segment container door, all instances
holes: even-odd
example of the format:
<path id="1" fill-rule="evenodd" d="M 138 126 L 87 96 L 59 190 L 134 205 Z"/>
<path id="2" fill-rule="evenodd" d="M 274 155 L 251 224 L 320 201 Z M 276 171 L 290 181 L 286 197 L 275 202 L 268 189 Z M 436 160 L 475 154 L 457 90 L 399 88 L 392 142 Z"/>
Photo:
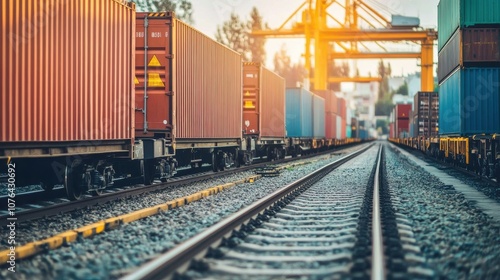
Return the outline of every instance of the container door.
<path id="1" fill-rule="evenodd" d="M 250 64 L 248 65 L 244 65 L 243 72 L 244 77 L 243 78 L 243 130 L 245 134 L 259 134 L 260 130 L 259 125 L 259 95 L 260 67 L 254 64 Z"/>
<path id="2" fill-rule="evenodd" d="M 164 138 L 168 140 L 172 140 L 172 86 L 171 79 L 172 75 L 171 70 L 171 26 L 172 19 L 166 17 L 166 13 L 156 13 L 152 14 L 142 13 L 138 13 L 136 23 L 136 73 L 135 77 L 136 93 L 135 99 L 136 111 L 135 119 L 136 137 L 145 137 Z"/>

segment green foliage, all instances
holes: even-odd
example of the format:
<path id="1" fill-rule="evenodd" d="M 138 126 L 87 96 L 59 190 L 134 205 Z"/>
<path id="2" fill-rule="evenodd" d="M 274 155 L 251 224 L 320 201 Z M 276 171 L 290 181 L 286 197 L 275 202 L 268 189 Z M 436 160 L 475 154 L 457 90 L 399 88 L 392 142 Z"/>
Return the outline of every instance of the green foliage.
<path id="1" fill-rule="evenodd" d="M 395 93 L 398 94 L 402 95 L 406 95 L 407 97 L 408 93 L 408 85 L 406 81 L 405 81 L 403 85 L 402 85 L 397 89 Z"/>
<path id="2" fill-rule="evenodd" d="M 350 68 L 348 63 L 346 62 L 341 63 L 343 64 L 336 64 L 333 60 L 329 62 L 328 67 L 328 77 L 348 77 L 350 73 Z M 328 88 L 335 91 L 340 91 L 340 83 L 329 83 L 329 84 Z M 359 75 L 359 70 L 358 73 Z"/>
<path id="3" fill-rule="evenodd" d="M 243 56 L 245 61 L 249 61 L 249 57 L 248 32 L 248 25 L 241 20 L 237 14 L 233 12 L 230 16 L 229 20 L 224 22 L 222 26 L 218 26 L 216 31 L 215 37 L 218 42 L 223 44 L 230 48 L 239 53 Z"/>
<path id="4" fill-rule="evenodd" d="M 250 19 L 248 22 L 244 22 L 236 13 L 231 13 L 229 20 L 224 22 L 222 26 L 218 26 L 215 36 L 217 41 L 240 53 L 245 61 L 259 62 L 264 63 L 266 58 L 265 45 L 266 40 L 264 38 L 256 37 L 255 38 L 250 35 L 253 30 L 261 30 L 268 26 L 262 22 L 262 17 L 255 6 L 250 15 Z"/>
<path id="5" fill-rule="evenodd" d="M 257 62 L 264 63 L 266 59 L 266 54 L 265 47 L 266 39 L 262 37 L 254 37 L 250 35 L 248 39 L 248 45 L 251 56 L 251 62 Z M 249 31 L 263 30 L 265 28 L 269 28 L 263 22 L 262 17 L 256 7 L 253 7 L 250 16 L 251 18 L 248 24 Z"/>
<path id="6" fill-rule="evenodd" d="M 137 11 L 149 12 L 172 11 L 176 12 L 176 17 L 185 22 L 189 24 L 193 24 L 194 22 L 192 15 L 193 11 L 191 1 L 189 0 L 136 0 Z"/>
<path id="7" fill-rule="evenodd" d="M 274 71 L 281 76 L 285 78 L 286 82 L 286 87 L 297 87 L 297 83 L 302 83 L 307 75 L 307 71 L 304 66 L 305 65 L 299 64 L 293 64 L 292 66 L 291 60 L 287 52 L 285 44 L 284 46 L 283 44 L 279 52 L 275 53 L 273 60 L 274 64 Z"/>
<path id="8" fill-rule="evenodd" d="M 382 134 L 389 134 L 388 123 L 388 121 L 386 120 L 377 119 L 376 122 L 376 127 L 377 131 L 378 131 Z"/>
<path id="9" fill-rule="evenodd" d="M 384 64 L 382 60 L 380 60 L 378 68 L 378 74 L 382 79 L 379 89 L 379 100 L 386 98 L 390 94 L 389 87 L 388 78 L 391 74 L 391 72 L 392 72 L 390 63 L 387 64 L 387 68 Z"/>
<path id="10" fill-rule="evenodd" d="M 375 115 L 378 116 L 389 116 L 394 106 L 391 100 L 387 98 L 386 98 L 378 101 L 375 105 Z"/>

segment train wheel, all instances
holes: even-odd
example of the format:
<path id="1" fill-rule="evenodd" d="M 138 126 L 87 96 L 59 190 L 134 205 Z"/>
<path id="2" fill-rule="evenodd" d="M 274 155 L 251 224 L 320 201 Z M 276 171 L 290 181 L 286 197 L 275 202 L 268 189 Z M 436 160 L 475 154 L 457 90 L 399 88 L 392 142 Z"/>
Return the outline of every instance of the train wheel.
<path id="1" fill-rule="evenodd" d="M 74 201 L 80 199 L 83 193 L 83 188 L 81 183 L 82 181 L 83 170 L 82 169 L 81 164 L 73 164 L 70 166 L 66 166 L 65 171 L 64 185 L 69 199 Z"/>
<path id="2" fill-rule="evenodd" d="M 105 189 L 96 189 L 98 190 L 94 190 L 91 192 L 92 196 L 99 196 L 103 194 L 104 190 Z"/>

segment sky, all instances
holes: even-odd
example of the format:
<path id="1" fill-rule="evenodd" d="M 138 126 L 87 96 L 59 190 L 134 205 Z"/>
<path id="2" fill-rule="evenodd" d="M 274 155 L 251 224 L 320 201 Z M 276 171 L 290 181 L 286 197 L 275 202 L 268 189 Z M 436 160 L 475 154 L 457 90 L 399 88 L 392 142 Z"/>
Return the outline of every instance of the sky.
<path id="1" fill-rule="evenodd" d="M 273 29 L 279 27 L 305 0 L 191 0 L 193 8 L 194 27 L 213 38 L 218 26 L 228 19 L 233 11 L 246 20 L 249 19 L 250 12 L 253 6 L 257 7 L 264 20 Z M 368 4 L 375 8 L 385 16 L 389 18 L 391 13 L 420 18 L 420 25 L 425 28 L 437 28 L 437 5 L 440 0 L 363 0 Z M 284 44 L 293 62 L 299 62 L 304 51 L 304 42 L 299 39 L 268 39 L 266 44 L 267 56 L 266 67 L 273 69 L 272 57 Z M 419 61 L 414 59 L 401 59 L 397 60 L 385 60 L 390 63 L 394 75 L 405 75 L 420 71 Z M 376 75 L 378 60 L 358 60 L 357 62 L 351 61 L 351 70 L 357 66 L 361 75 Z M 384 46 L 390 50 L 411 51 L 419 50 L 419 46 L 408 44 L 398 45 L 385 44 Z M 343 19 L 343 9 L 337 5 L 330 7 L 329 12 L 339 19 Z M 378 48 L 377 46 L 367 45 L 369 49 Z M 437 61 L 437 47 L 435 47 L 435 61 Z M 292 21 L 299 21 L 298 17 L 292 17 Z M 344 5 L 346 0 L 336 0 Z"/>

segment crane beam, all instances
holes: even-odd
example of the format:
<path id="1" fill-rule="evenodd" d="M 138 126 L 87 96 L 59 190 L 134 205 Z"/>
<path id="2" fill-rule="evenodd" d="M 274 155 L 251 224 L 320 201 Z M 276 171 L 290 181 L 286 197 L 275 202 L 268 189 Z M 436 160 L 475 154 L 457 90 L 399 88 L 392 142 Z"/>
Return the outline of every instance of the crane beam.
<path id="1" fill-rule="evenodd" d="M 339 83 L 346 82 L 361 83 L 378 82 L 382 81 L 380 77 L 329 77 L 328 80 L 329 83 Z"/>
<path id="2" fill-rule="evenodd" d="M 389 53 L 385 52 L 375 53 L 374 52 L 370 53 L 361 53 L 363 52 L 355 53 L 331 52 L 329 58 L 330 59 L 386 59 L 418 59 L 422 57 L 422 53 L 412 52 L 397 52 Z"/>

